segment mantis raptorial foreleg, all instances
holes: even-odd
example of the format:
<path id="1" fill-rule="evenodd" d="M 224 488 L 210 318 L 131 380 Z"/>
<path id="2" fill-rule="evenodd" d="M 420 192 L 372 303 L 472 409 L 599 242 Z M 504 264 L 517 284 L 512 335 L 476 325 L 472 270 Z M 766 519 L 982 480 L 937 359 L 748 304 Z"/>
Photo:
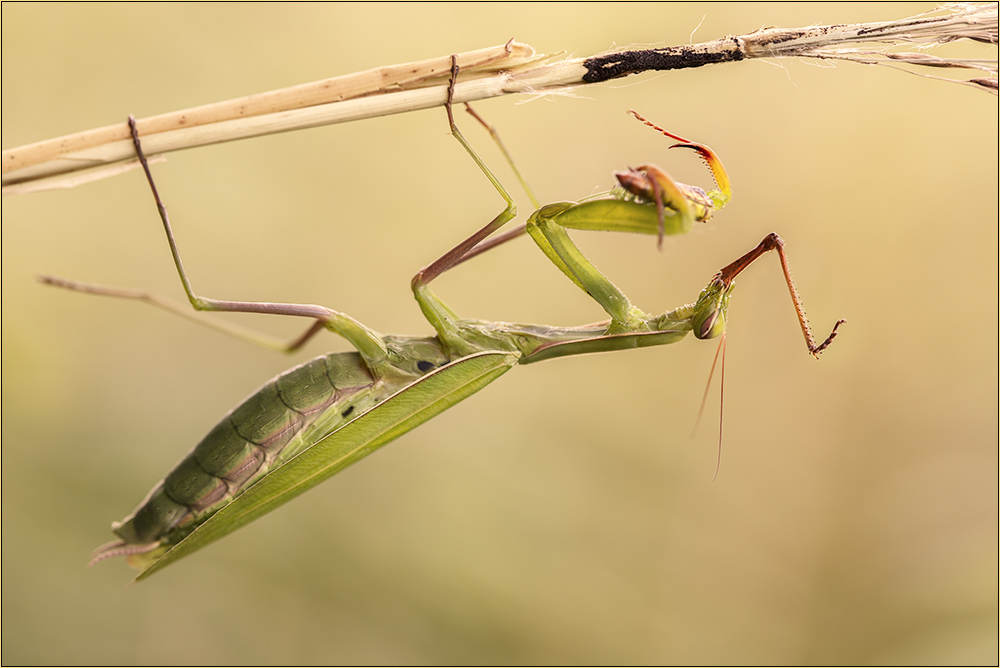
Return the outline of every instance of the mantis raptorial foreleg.
<path id="1" fill-rule="evenodd" d="M 777 234 L 771 233 L 761 241 L 759 245 L 755 248 L 720 270 L 716 279 L 726 286 L 731 286 L 736 276 L 748 267 L 757 259 L 765 253 L 772 250 L 778 253 L 785 281 L 789 291 L 805 341 L 811 355 L 816 357 L 832 343 L 836 336 L 839 328 L 847 320 L 841 319 L 836 322 L 831 332 L 823 342 L 817 345 L 811 332 L 800 297 L 793 281 L 783 242 Z M 721 326 L 724 330 L 724 323 L 711 323 L 707 321 L 701 326 L 706 332 L 713 328 L 717 329 Z M 697 326 L 694 334 L 699 335 Z"/>
<path id="2" fill-rule="evenodd" d="M 507 208 L 488 224 L 418 274 L 413 281 L 414 292 L 425 314 L 445 340 L 455 338 L 455 314 L 427 289 L 427 283 L 466 259 L 527 232 L 546 255 L 563 273 L 602 306 L 612 319 L 605 333 L 609 336 L 653 331 L 648 315 L 632 305 L 627 296 L 587 259 L 566 232 L 566 228 L 656 234 L 660 243 L 665 234 L 684 233 L 696 221 L 707 221 L 730 201 L 732 193 L 729 177 L 719 158 L 709 146 L 683 138 L 660 127 L 633 111 L 628 112 L 644 123 L 677 142 L 669 148 L 688 148 L 699 154 L 711 171 L 717 187 L 709 191 L 677 182 L 659 167 L 646 163 L 637 169 L 615 174 L 623 189 L 640 200 L 641 206 L 626 197 L 603 197 L 581 202 L 561 202 L 537 208 L 525 225 L 491 239 L 487 238 L 514 215 L 515 207 L 508 193 L 460 132 L 454 120 L 452 102 L 458 67 L 454 61 L 446 106 L 451 132 L 470 155 L 507 203 Z M 817 356 L 833 341 L 843 320 L 838 321 L 822 344 L 816 345 L 791 275 L 781 239 L 772 232 L 752 251 L 722 269 L 705 291 L 718 290 L 718 306 L 701 308 L 694 318 L 694 333 L 699 338 L 713 338 L 725 331 L 725 309 L 720 305 L 727 299 L 736 276 L 768 250 L 778 251 L 786 283 L 810 354 Z M 537 201 L 493 127 L 466 105 L 467 109 L 493 136 L 536 207 Z M 655 217 L 647 204 L 651 201 L 655 206 Z"/>
<path id="3" fill-rule="evenodd" d="M 528 231 L 550 259 L 579 286 L 590 294 L 608 311 L 616 325 L 611 331 L 625 331 L 638 325 L 638 318 L 624 294 L 586 260 L 561 228 L 554 228 L 548 224 L 552 217 L 567 211 L 575 211 L 577 219 L 588 219 L 588 205 L 569 202 L 539 207 L 537 200 L 501 141 L 497 132 L 467 105 L 467 109 L 493 136 L 537 209 L 526 224 L 492 239 L 487 239 L 516 215 L 516 205 L 505 188 L 468 142 L 456 124 L 452 108 L 455 85 L 459 74 L 457 62 L 454 57 L 446 107 L 449 124 L 452 133 L 506 202 L 506 208 L 486 225 L 419 272 L 413 279 L 412 287 L 423 312 L 442 338 L 459 348 L 463 344 L 456 336 L 456 315 L 427 288 L 433 279 L 469 258 L 514 238 Z M 658 229 L 662 235 L 664 211 L 663 202 L 657 198 Z M 684 209 L 681 215 L 686 222 L 693 217 L 686 199 L 681 198 Z M 605 218 L 606 226 L 592 225 L 587 229 L 613 229 L 615 219 Z M 662 190 L 658 183 L 652 186 L 658 196 Z M 671 192 L 679 196 L 677 189 L 672 187 Z M 598 205 L 606 209 L 608 201 Z"/>
<path id="4" fill-rule="evenodd" d="M 677 183 L 659 168 L 648 164 L 640 170 L 620 174 L 619 181 L 635 195 L 656 201 L 656 216 L 649 216 L 650 211 L 631 209 L 632 202 L 614 199 L 580 203 L 566 202 L 539 207 L 525 225 L 493 239 L 486 239 L 516 215 L 516 207 L 507 191 L 463 136 L 454 120 L 452 100 L 459 69 L 454 61 L 446 106 L 451 131 L 507 203 L 506 209 L 486 225 L 415 276 L 412 285 L 421 308 L 440 335 L 447 339 L 453 338 L 455 314 L 429 291 L 427 284 L 439 275 L 474 255 L 528 232 L 550 260 L 576 284 L 598 302 L 613 319 L 608 334 L 645 330 L 645 314 L 633 307 L 626 296 L 586 258 L 565 232 L 564 228 L 653 233 L 663 236 L 668 207 L 671 216 L 676 218 L 676 232 L 685 231 L 693 220 L 708 220 L 712 210 L 712 202 L 703 193 Z M 537 208 L 537 201 L 495 130 L 467 106 L 468 110 L 489 130 Z M 699 149 L 721 171 L 726 190 L 725 201 L 729 198 L 728 179 L 712 149 L 683 140 L 683 146 Z"/>

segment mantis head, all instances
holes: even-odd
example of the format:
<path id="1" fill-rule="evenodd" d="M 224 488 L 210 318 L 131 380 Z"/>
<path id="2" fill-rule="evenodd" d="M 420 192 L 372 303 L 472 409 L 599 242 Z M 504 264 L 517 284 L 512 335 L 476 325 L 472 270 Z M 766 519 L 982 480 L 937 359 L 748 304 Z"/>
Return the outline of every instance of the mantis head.
<path id="1" fill-rule="evenodd" d="M 691 322 L 694 335 L 699 339 L 712 339 L 724 333 L 726 328 L 726 320 L 729 303 L 734 283 L 725 284 L 720 277 L 716 276 L 710 284 L 703 289 L 692 309 Z"/>

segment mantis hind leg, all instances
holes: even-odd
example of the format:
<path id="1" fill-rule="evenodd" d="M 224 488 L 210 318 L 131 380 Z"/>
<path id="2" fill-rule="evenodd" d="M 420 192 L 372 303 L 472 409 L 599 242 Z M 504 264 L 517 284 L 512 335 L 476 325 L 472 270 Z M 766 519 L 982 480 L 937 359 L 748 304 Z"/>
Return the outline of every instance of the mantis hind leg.
<path id="1" fill-rule="evenodd" d="M 311 337 L 324 328 L 323 323 L 317 320 L 308 330 L 298 337 L 287 342 L 239 325 L 191 310 L 191 308 L 175 301 L 145 290 L 115 287 L 83 282 L 51 275 L 39 275 L 38 280 L 46 285 L 88 294 L 135 300 L 157 307 L 191 321 L 254 344 L 281 352 L 294 352 L 307 342 Z"/>
<path id="2" fill-rule="evenodd" d="M 161 200 L 140 141 L 134 117 L 130 115 L 128 121 L 134 147 L 155 201 L 177 271 L 191 306 L 197 311 L 212 312 L 239 312 L 294 316 L 315 319 L 314 323 L 300 336 L 285 344 L 269 337 L 232 324 L 195 316 L 175 302 L 144 291 L 116 288 L 73 281 L 50 276 L 41 277 L 42 283 L 81 292 L 143 301 L 251 342 L 282 351 L 294 351 L 324 328 L 339 334 L 348 340 L 360 353 L 368 366 L 377 374 L 387 361 L 387 349 L 381 336 L 347 315 L 319 305 L 265 302 L 251 302 L 220 300 L 203 297 L 195 293 L 184 268 L 172 229 L 166 207 Z"/>

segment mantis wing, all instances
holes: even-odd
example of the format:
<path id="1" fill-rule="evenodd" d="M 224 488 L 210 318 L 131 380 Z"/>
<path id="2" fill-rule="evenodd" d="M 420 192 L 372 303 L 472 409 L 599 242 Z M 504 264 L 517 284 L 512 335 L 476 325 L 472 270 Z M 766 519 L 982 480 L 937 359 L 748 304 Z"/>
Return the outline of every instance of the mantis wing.
<path id="1" fill-rule="evenodd" d="M 518 363 L 519 353 L 486 351 L 467 356 L 433 371 L 410 384 L 282 465 L 267 474 L 164 553 L 150 562 L 134 580 L 139 581 L 276 508 L 481 389 Z"/>

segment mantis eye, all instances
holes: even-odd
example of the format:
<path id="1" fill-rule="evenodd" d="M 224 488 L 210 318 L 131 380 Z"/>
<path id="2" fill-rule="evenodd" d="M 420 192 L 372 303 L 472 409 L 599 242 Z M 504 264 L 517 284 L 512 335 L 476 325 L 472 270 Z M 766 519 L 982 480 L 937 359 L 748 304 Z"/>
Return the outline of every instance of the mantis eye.
<path id="1" fill-rule="evenodd" d="M 693 322 L 693 329 L 695 336 L 699 339 L 709 339 L 717 337 L 725 331 L 726 321 L 725 311 L 717 302 L 712 308 L 696 315 Z"/>

